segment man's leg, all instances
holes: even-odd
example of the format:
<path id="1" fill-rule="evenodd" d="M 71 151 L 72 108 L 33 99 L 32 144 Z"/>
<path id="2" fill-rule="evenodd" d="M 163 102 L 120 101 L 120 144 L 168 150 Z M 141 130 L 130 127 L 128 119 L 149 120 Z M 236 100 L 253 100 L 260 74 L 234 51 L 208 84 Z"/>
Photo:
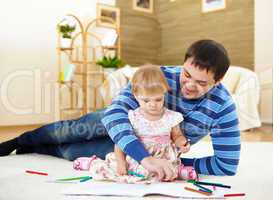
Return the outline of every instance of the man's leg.
<path id="1" fill-rule="evenodd" d="M 32 131 L 27 132 L 23 134 L 18 137 L 18 143 L 23 146 L 23 145 L 30 146 L 46 145 L 50 145 L 54 144 L 55 145 L 67 143 L 76 143 L 81 142 L 95 138 L 107 136 L 107 132 L 106 130 L 101 122 L 103 116 L 104 110 L 99 111 L 90 113 L 79 118 L 73 120 L 61 121 L 46 125 Z"/>
<path id="2" fill-rule="evenodd" d="M 78 119 L 73 120 L 61 121 L 49 124 L 41 127 L 32 131 L 26 132 L 14 139 L 0 144 L 0 156 L 4 156 L 9 154 L 15 149 L 24 147 L 25 151 L 27 147 L 31 147 L 35 146 L 35 147 L 43 145 L 55 145 L 77 143 L 83 142 L 95 138 L 104 137 L 108 135 L 106 130 L 101 122 L 101 117 L 102 119 L 105 110 L 99 110 L 99 111 L 88 114 Z"/>
<path id="3" fill-rule="evenodd" d="M 59 145 L 47 145 L 33 146 L 29 148 L 24 148 L 24 147 L 17 149 L 16 153 L 18 154 L 29 153 L 34 153 L 45 154 L 54 156 L 64 158 L 68 160 L 74 160 L 79 157 L 89 157 L 93 155 L 95 155 L 101 158 L 101 159 L 105 159 L 105 155 L 110 152 L 113 152 L 114 146 L 114 144 L 110 137 L 105 137 L 97 138 L 93 140 L 81 142 L 79 143 L 63 144 Z"/>

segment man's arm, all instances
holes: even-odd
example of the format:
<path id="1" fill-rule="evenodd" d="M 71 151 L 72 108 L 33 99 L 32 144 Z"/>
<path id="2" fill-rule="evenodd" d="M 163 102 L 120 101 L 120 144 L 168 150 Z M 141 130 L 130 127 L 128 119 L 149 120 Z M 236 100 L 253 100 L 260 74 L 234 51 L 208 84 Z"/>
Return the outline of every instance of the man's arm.
<path id="1" fill-rule="evenodd" d="M 197 172 L 201 174 L 212 175 L 224 175 L 231 176 L 236 174 L 237 169 L 239 162 L 241 145 L 240 144 L 240 133 L 238 125 L 238 119 L 235 106 L 232 100 L 228 101 L 225 104 L 217 116 L 218 120 L 212 126 L 210 135 L 211 137 L 214 152 L 213 156 L 206 157 L 194 159 L 182 159 L 182 162 L 187 165 L 193 165 Z"/>

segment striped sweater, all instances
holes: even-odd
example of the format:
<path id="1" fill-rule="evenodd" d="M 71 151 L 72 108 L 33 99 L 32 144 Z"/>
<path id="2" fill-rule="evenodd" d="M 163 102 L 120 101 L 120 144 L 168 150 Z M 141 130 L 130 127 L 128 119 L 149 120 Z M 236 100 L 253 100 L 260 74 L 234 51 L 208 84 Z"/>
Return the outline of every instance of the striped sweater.
<path id="1" fill-rule="evenodd" d="M 179 125 L 187 138 L 191 139 L 191 144 L 194 144 L 209 133 L 210 135 L 214 151 L 214 155 L 200 158 L 182 159 L 182 162 L 186 165 L 192 165 L 199 174 L 216 175 L 235 175 L 239 161 L 240 153 L 240 134 L 238 126 L 238 120 L 235 105 L 230 95 L 223 85 L 219 84 L 211 89 L 203 96 L 194 100 L 185 99 L 181 94 L 179 77 L 182 69 L 181 67 L 161 67 L 171 89 L 165 96 L 165 106 L 170 109 L 178 112 L 183 113 L 184 121 Z M 131 91 L 130 82 L 127 87 L 114 99 L 112 104 L 106 110 L 102 122 L 107 130 L 109 135 L 116 144 L 128 155 L 139 162 L 149 155 L 135 135 L 128 118 L 128 110 L 135 109 L 139 106 Z"/>

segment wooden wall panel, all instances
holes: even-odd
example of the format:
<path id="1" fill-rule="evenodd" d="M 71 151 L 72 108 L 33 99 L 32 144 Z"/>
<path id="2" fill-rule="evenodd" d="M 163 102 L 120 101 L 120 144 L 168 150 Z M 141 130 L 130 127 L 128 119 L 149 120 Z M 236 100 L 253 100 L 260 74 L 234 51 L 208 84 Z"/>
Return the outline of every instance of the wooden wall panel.
<path id="1" fill-rule="evenodd" d="M 232 65 L 238 65 L 253 69 L 254 69 L 254 0 L 227 0 L 227 6 L 225 10 L 208 13 L 201 13 L 201 0 L 187 0 L 171 2 L 164 0 L 158 0 L 157 13 L 157 18 L 161 26 L 162 31 L 161 46 L 161 56 L 160 63 L 165 64 L 179 64 L 183 63 L 184 55 L 187 48 L 191 43 L 199 39 L 208 38 L 216 40 L 224 44 L 230 55 Z"/>
<path id="2" fill-rule="evenodd" d="M 250 69 L 254 69 L 254 0 L 227 0 L 227 6 L 225 10 L 208 13 L 201 13 L 201 0 L 178 0 L 171 2 L 168 0 L 155 0 L 155 13 L 152 15 L 132 10 L 132 0 L 117 0 L 117 6 L 121 8 L 122 54 L 123 59 L 130 64 L 139 64 L 147 62 L 152 62 L 157 64 L 176 65 L 180 65 L 183 63 L 185 51 L 191 43 L 197 40 L 207 38 L 216 40 L 224 44 L 230 55 L 232 65 L 237 65 L 246 67 Z"/>
<path id="3" fill-rule="evenodd" d="M 160 35 L 159 24 L 155 14 L 149 14 L 138 11 L 132 10 L 132 0 L 117 0 L 116 5 L 120 8 L 121 14 L 121 48 L 121 56 L 124 61 L 129 64 L 135 66 L 140 65 L 146 63 L 158 63 L 157 61 L 161 45 L 160 41 L 161 39 Z"/>

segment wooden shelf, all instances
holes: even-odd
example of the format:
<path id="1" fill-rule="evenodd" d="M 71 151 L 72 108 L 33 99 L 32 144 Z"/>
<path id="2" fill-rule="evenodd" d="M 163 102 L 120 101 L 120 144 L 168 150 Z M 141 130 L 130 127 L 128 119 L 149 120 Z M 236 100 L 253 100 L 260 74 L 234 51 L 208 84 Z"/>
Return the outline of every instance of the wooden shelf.
<path id="1" fill-rule="evenodd" d="M 71 63 L 76 64 L 86 64 L 84 63 L 89 64 L 96 64 L 96 61 L 85 61 L 75 60 L 71 60 Z"/>
<path id="2" fill-rule="evenodd" d="M 72 51 L 74 49 L 72 48 L 66 48 L 58 47 L 57 50 L 62 51 Z"/>
<path id="3" fill-rule="evenodd" d="M 76 72 L 73 74 L 78 75 L 86 76 L 89 75 L 102 75 L 103 77 L 103 71 L 90 71 L 86 72 L 83 72 L 85 73 L 80 72 Z"/>
<path id="4" fill-rule="evenodd" d="M 118 47 L 116 46 L 102 46 L 103 49 L 114 50 L 118 49 Z"/>
<path id="5" fill-rule="evenodd" d="M 70 81 L 58 81 L 59 84 L 66 85 L 71 85 L 75 82 L 72 80 Z"/>
<path id="6" fill-rule="evenodd" d="M 73 117 L 86 114 L 91 111 L 94 111 L 99 108 L 102 108 L 104 103 L 102 97 L 100 96 L 99 89 L 100 84 L 102 84 L 105 77 L 102 69 L 95 63 L 100 59 L 109 53 L 113 54 L 120 58 L 120 30 L 118 25 L 110 20 L 109 23 L 113 23 L 113 28 L 117 34 L 116 44 L 112 46 L 101 46 L 103 37 L 99 37 L 94 28 L 98 28 L 97 23 L 100 18 L 91 20 L 91 21 L 84 24 L 74 15 L 69 14 L 68 16 L 74 18 L 76 22 L 76 32 L 73 33 L 71 40 L 72 47 L 68 48 L 61 48 L 61 34 L 59 34 L 58 45 L 57 50 L 59 71 L 65 74 L 65 68 L 67 64 L 73 64 L 76 68 L 73 72 L 73 80 L 64 82 L 58 82 L 59 84 L 60 92 L 64 92 L 60 96 L 60 105 L 67 102 L 66 107 L 64 108 L 60 108 L 60 119 Z M 79 108 L 73 108 L 78 105 L 82 106 Z M 61 98 L 65 95 L 65 100 Z"/>
<path id="7" fill-rule="evenodd" d="M 83 109 L 81 108 L 62 108 L 59 110 L 64 111 L 80 111 Z"/>

